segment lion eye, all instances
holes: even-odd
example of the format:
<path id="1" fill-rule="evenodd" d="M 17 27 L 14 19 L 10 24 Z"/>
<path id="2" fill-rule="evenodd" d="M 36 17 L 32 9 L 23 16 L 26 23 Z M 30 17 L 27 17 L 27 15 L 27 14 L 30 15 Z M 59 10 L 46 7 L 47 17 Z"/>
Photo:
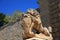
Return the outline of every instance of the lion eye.
<path id="1" fill-rule="evenodd" d="M 23 16 L 26 17 L 28 16 Z"/>

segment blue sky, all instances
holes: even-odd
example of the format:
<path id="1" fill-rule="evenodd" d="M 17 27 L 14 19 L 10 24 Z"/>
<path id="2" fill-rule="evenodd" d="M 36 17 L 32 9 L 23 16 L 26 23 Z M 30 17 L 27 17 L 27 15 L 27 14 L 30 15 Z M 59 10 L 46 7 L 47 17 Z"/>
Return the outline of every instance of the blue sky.
<path id="1" fill-rule="evenodd" d="M 15 12 L 13 11 L 19 10 L 23 12 L 27 12 L 25 11 L 29 8 L 34 8 L 34 9 L 38 8 L 38 4 L 37 3 L 36 4 L 37 0 L 0 0 L 0 12 L 2 12 L 7 15 L 11 15 Z"/>

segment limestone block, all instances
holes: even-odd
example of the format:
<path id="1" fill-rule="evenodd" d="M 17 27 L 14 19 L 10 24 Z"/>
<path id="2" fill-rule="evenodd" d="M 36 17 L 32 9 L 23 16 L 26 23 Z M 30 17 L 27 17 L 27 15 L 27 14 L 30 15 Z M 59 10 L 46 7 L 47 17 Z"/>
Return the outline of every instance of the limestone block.
<path id="1" fill-rule="evenodd" d="M 25 39 L 28 40 L 47 40 L 43 38 L 31 38 L 29 39 Z"/>

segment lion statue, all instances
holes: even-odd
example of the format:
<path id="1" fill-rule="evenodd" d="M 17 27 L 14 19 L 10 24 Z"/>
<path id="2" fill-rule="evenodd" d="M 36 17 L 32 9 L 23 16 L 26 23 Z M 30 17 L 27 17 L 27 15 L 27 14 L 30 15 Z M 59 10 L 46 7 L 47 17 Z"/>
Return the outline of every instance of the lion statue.
<path id="1" fill-rule="evenodd" d="M 23 36 L 23 38 L 26 39 L 34 37 L 37 37 L 38 33 L 40 36 L 41 33 L 46 36 L 50 36 L 50 34 L 47 28 L 43 28 L 41 20 L 39 13 L 35 10 L 31 9 L 30 9 L 26 12 L 27 13 L 22 15 L 21 24 L 23 31 L 22 29 L 23 34 L 22 32 Z M 33 29 L 37 31 L 36 33 L 32 32 Z M 38 35 L 38 37 L 39 37 L 39 36 Z"/>

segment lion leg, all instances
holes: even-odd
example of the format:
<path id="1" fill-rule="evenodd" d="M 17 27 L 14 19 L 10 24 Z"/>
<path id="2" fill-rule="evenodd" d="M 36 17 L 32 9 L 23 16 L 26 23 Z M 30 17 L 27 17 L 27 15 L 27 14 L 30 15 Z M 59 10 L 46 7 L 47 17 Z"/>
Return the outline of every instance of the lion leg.
<path id="1" fill-rule="evenodd" d="M 36 24 L 38 25 L 35 24 L 34 28 L 37 32 L 38 34 L 43 32 L 43 26 L 42 28 L 41 24 Z"/>
<path id="2" fill-rule="evenodd" d="M 45 26 L 43 30 L 45 30 L 43 32 L 46 36 L 50 36 L 50 34 L 47 28 Z"/>
<path id="3" fill-rule="evenodd" d="M 32 23 L 29 29 L 29 33 L 34 34 L 32 31 L 34 24 L 35 23 Z"/>
<path id="4" fill-rule="evenodd" d="M 30 37 L 34 37 L 35 35 L 32 31 L 32 30 L 34 23 L 32 23 L 29 28 L 28 31 L 28 35 L 26 36 Z"/>

